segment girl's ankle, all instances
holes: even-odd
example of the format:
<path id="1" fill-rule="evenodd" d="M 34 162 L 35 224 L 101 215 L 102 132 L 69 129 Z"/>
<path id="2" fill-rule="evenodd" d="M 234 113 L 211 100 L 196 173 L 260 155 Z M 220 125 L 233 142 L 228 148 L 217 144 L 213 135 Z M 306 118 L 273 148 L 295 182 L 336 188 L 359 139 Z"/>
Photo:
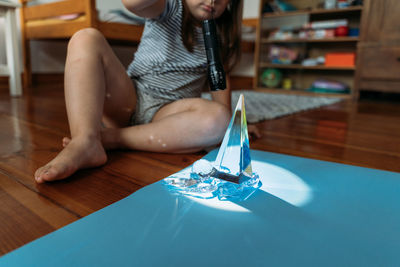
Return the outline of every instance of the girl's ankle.
<path id="1" fill-rule="evenodd" d="M 107 129 L 102 130 L 101 135 L 101 141 L 105 149 L 115 149 L 120 148 L 120 144 L 119 139 L 118 129 L 109 128 Z"/>

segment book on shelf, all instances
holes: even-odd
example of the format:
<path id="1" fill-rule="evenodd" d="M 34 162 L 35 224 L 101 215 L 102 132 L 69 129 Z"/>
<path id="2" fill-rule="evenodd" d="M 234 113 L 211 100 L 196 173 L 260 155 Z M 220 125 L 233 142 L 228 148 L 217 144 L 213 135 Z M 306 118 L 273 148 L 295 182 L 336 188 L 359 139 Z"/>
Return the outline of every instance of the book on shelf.
<path id="1" fill-rule="evenodd" d="M 304 28 L 309 29 L 315 29 L 313 30 L 322 29 L 329 29 L 336 28 L 342 26 L 348 26 L 348 20 L 346 19 L 337 19 L 339 20 L 334 20 L 316 21 L 310 22 L 305 25 Z"/>

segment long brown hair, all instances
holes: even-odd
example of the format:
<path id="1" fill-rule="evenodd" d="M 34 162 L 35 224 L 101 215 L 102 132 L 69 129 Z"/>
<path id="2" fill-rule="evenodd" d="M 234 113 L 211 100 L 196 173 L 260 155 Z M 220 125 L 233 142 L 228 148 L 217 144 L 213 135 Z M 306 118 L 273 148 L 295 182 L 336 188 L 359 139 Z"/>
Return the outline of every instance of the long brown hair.
<path id="1" fill-rule="evenodd" d="M 220 17 L 216 19 L 217 29 L 220 36 L 221 52 L 222 61 L 225 67 L 225 71 L 229 73 L 238 62 L 239 62 L 241 54 L 241 36 L 242 14 L 243 4 L 242 0 L 231 0 L 225 10 Z M 182 0 L 184 8 L 182 26 L 181 32 L 184 45 L 188 51 L 193 52 L 193 48 L 195 40 L 195 26 L 197 22 L 191 14 L 186 6 L 185 0 Z"/>

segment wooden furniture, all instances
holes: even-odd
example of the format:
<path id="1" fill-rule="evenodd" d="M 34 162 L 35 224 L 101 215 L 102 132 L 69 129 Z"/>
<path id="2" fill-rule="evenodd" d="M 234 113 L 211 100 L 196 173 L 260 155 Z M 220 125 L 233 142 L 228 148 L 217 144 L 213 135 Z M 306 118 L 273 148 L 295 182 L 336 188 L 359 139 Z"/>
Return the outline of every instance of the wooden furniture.
<path id="1" fill-rule="evenodd" d="M 255 89 L 276 93 L 302 94 L 311 95 L 338 96 L 346 98 L 352 98 L 355 94 L 355 73 L 356 69 L 354 66 L 344 67 L 330 67 L 322 65 L 310 66 L 304 66 L 300 63 L 292 64 L 272 64 L 267 57 L 271 46 L 277 46 L 288 47 L 299 52 L 300 55 L 307 57 L 316 58 L 330 52 L 356 52 L 357 44 L 360 38 L 350 36 L 316 39 L 318 38 L 300 38 L 296 37 L 288 39 L 280 40 L 270 38 L 274 25 L 278 28 L 287 22 L 292 23 L 293 20 L 310 22 L 343 19 L 347 19 L 350 28 L 358 28 L 362 27 L 360 23 L 363 6 L 352 6 L 345 8 L 324 9 L 318 6 L 320 1 L 307 0 L 297 1 L 286 0 L 299 10 L 275 13 L 263 13 L 263 6 L 272 0 L 262 0 L 260 3 L 260 18 L 257 35 L 255 61 L 256 74 L 254 79 Z M 347 85 L 350 89 L 350 93 L 335 94 L 337 93 L 315 93 L 306 91 L 317 78 L 322 78 L 341 82 Z M 283 77 L 291 80 L 292 86 L 292 90 L 282 90 L 281 86 L 278 88 L 269 88 L 261 82 L 261 78 L 263 71 L 269 68 L 278 69 L 283 75 Z"/>
<path id="2" fill-rule="evenodd" d="M 67 180 L 41 185 L 36 184 L 33 177 L 36 169 L 50 161 L 62 148 L 61 139 L 69 134 L 62 84 L 48 83 L 34 86 L 34 94 L 15 99 L 7 97 L 7 92 L 0 94 L 0 255 L 4 254 L 113 203 L 129 195 L 142 187 L 161 179 L 188 166 L 202 157 L 206 153 L 169 154 L 119 150 L 109 151 L 107 164 L 98 168 L 79 171 Z M 342 163 L 386 170 L 400 172 L 400 104 L 380 101 L 374 102 L 362 100 L 357 102 L 345 101 L 329 106 L 263 122 L 258 124 L 263 137 L 250 141 L 250 147 L 254 149 Z"/>
<path id="3" fill-rule="evenodd" d="M 54 39 L 66 39 L 71 37 L 78 30 L 89 27 L 95 28 L 102 32 L 108 40 L 119 41 L 137 44 L 140 40 L 143 29 L 143 25 L 138 25 L 110 22 L 104 22 L 99 20 L 97 13 L 95 0 L 66 0 L 29 6 L 30 0 L 20 0 L 22 5 L 21 14 L 22 43 L 24 59 L 24 86 L 31 86 L 31 68 L 29 42 L 30 40 L 41 39 L 49 40 Z M 58 16 L 70 14 L 79 14 L 79 18 L 72 20 L 67 20 L 57 19 Z"/>
<path id="4" fill-rule="evenodd" d="M 366 1 L 365 8 L 362 24 L 367 26 L 362 28 L 361 37 L 358 47 L 358 57 L 357 67 L 360 70 L 357 76 L 358 80 L 358 88 L 361 90 L 369 90 L 387 92 L 400 92 L 400 25 L 398 15 L 400 12 L 400 2 L 396 0 L 375 0 L 373 1 Z"/>
<path id="5" fill-rule="evenodd" d="M 0 65 L 0 75 L 9 75 L 9 88 L 11 96 L 19 96 L 22 94 L 21 77 L 20 60 L 18 48 L 17 24 L 15 12 L 19 5 L 15 3 L 6 1 L 0 1 L 0 17 L 4 17 L 5 29 L 6 54 L 7 60 L 7 65 Z"/>

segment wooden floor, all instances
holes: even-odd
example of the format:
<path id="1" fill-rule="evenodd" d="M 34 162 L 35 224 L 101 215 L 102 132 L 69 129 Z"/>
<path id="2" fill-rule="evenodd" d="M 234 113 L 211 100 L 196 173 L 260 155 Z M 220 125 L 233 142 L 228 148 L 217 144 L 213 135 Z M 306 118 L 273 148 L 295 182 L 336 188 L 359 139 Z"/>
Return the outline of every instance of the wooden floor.
<path id="1" fill-rule="evenodd" d="M 61 150 L 61 137 L 69 135 L 62 89 L 62 85 L 50 84 L 36 87 L 22 98 L 9 98 L 7 91 L 2 90 L 0 97 L 0 255 L 6 253 L 123 198 L 129 195 L 142 187 L 157 181 L 187 166 L 202 157 L 205 153 L 177 155 L 151 153 L 132 151 L 114 151 L 109 153 L 109 163 L 103 167 L 78 172 L 68 180 L 38 185 L 33 179 L 34 171 L 54 157 Z M 400 172 L 400 102 L 361 100 L 357 102 L 343 102 L 329 106 L 265 122 L 259 124 L 263 137 L 250 143 L 250 148 L 336 162 Z"/>

